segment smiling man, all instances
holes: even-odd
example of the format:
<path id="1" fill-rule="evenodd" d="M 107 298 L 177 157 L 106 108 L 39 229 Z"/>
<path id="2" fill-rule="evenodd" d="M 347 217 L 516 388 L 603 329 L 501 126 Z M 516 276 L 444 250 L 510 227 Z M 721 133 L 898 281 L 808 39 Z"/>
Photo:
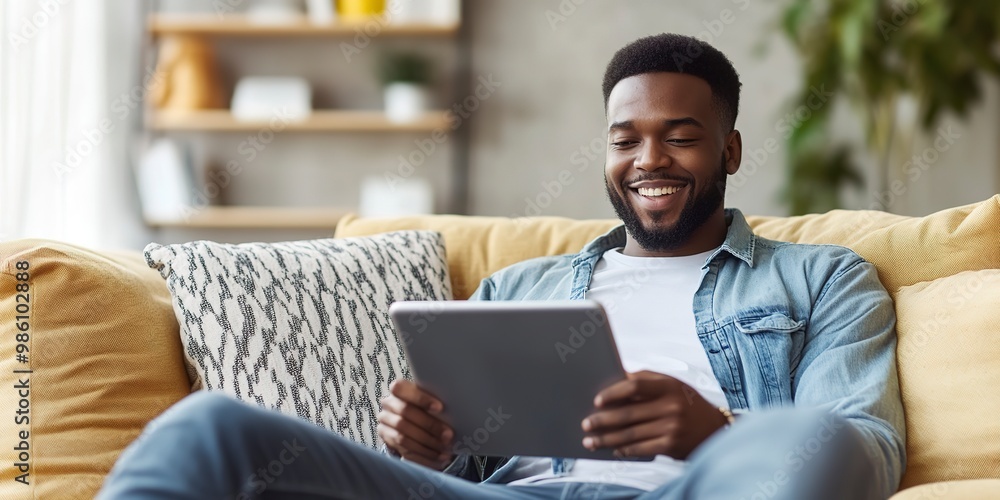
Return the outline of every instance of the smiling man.
<path id="1" fill-rule="evenodd" d="M 740 168 L 742 139 L 735 127 L 739 104 L 740 79 L 726 56 L 695 38 L 665 34 L 636 40 L 613 55 L 602 84 L 609 131 L 605 180 L 608 196 L 623 225 L 588 244 L 579 254 L 534 259 L 503 270 L 483 281 L 475 300 L 530 300 L 593 299 L 605 306 L 628 378 L 595 395 L 594 412 L 581 422 L 565 422 L 587 431 L 584 447 L 613 449 L 621 457 L 656 457 L 651 461 L 570 460 L 557 457 L 484 457 L 452 454 L 457 437 L 439 417 L 444 404 L 410 381 L 395 381 L 379 415 L 378 431 L 389 455 L 378 454 L 306 422 L 209 394 L 193 395 L 162 416 L 124 455 L 108 480 L 101 498 L 159 498 L 256 497 L 247 480 L 268 457 L 263 450 L 286 449 L 291 436 L 296 460 L 278 477 L 269 477 L 261 498 L 470 498 L 885 499 L 896 490 L 904 467 L 903 416 L 896 373 L 893 305 L 871 265 L 846 248 L 779 243 L 754 236 L 740 211 L 723 208 L 726 179 Z"/>

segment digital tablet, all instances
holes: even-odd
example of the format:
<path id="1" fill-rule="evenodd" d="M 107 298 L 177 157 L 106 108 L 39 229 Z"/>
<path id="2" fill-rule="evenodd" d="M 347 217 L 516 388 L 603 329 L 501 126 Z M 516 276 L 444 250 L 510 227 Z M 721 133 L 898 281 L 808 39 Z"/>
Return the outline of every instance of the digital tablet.
<path id="1" fill-rule="evenodd" d="M 591 451 L 583 447 L 582 419 L 594 412 L 593 400 L 599 391 L 626 377 L 603 309 L 597 302 L 586 300 L 568 301 L 407 301 L 392 303 L 389 312 L 417 383 L 444 403 L 443 419 L 455 430 L 454 453 L 459 454 L 614 459 L 611 448 Z"/>

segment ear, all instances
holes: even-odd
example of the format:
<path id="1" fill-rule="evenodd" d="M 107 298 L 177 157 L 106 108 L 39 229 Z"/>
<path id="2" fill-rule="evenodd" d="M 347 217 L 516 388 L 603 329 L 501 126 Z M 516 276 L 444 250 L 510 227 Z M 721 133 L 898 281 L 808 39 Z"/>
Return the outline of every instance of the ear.
<path id="1" fill-rule="evenodd" d="M 742 140 L 740 132 L 735 129 L 727 135 L 724 149 L 725 165 L 726 172 L 730 175 L 735 174 L 740 169 L 742 154 Z"/>

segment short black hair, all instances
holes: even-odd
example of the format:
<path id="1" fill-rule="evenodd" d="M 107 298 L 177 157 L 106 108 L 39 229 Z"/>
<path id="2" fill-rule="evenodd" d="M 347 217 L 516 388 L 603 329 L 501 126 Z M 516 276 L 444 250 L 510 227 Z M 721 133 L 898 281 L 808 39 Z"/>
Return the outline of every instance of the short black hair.
<path id="1" fill-rule="evenodd" d="M 610 94 L 615 85 L 623 79 L 640 74 L 659 72 L 668 72 L 688 74 L 700 78 L 709 84 L 723 124 L 730 131 L 734 128 L 739 106 L 739 97 L 741 85 L 738 74 L 730 61 L 724 54 L 705 42 L 693 37 L 670 33 L 664 33 L 638 39 L 617 51 L 607 66 L 603 82 L 604 105 L 606 112 Z"/>

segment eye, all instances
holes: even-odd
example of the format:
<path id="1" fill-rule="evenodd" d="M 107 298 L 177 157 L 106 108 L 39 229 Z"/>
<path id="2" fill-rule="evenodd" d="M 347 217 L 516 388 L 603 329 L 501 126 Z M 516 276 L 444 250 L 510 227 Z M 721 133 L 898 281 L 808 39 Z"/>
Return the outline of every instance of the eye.
<path id="1" fill-rule="evenodd" d="M 687 145 L 692 143 L 695 142 L 695 139 L 669 139 L 665 142 L 676 145 Z"/>
<path id="2" fill-rule="evenodd" d="M 620 149 L 625 148 L 638 143 L 638 141 L 630 140 L 623 140 L 610 143 L 612 144 L 610 145 L 616 149 Z"/>

